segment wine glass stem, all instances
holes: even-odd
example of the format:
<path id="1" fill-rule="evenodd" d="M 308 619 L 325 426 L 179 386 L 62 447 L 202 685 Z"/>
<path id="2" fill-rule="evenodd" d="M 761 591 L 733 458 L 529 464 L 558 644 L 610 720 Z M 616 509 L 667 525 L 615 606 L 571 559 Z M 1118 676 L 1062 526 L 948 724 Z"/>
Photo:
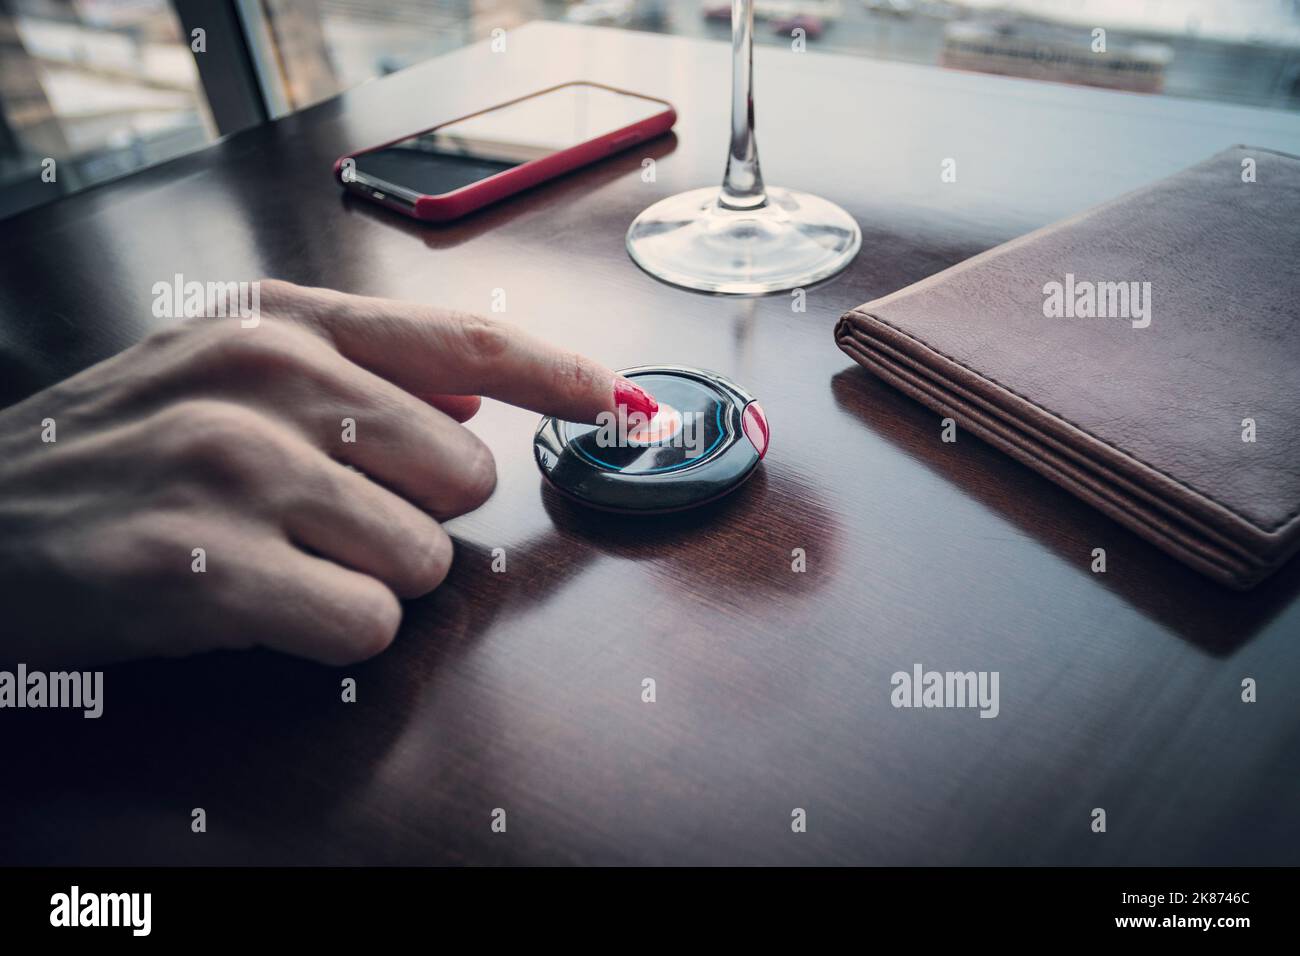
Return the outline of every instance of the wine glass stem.
<path id="1" fill-rule="evenodd" d="M 754 20 L 754 0 L 732 0 L 733 52 L 733 75 L 730 149 L 719 201 L 724 208 L 742 210 L 759 208 L 766 205 L 767 200 L 760 171 L 754 129 L 752 82 L 752 47 Z"/>

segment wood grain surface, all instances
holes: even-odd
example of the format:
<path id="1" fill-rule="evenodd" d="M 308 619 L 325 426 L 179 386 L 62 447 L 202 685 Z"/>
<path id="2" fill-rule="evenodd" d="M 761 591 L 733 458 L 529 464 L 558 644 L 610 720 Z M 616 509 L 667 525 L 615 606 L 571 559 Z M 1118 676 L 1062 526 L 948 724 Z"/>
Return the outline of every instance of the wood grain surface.
<path id="1" fill-rule="evenodd" d="M 506 54 L 472 46 L 167 164 L 0 223 L 0 397 L 6 404 L 128 345 L 154 329 L 151 286 L 174 275 L 237 281 L 265 276 L 487 312 L 494 288 L 507 290 L 507 318 L 616 367 L 663 362 L 711 368 L 741 383 L 761 400 L 772 423 L 772 448 L 757 477 L 730 499 L 698 512 L 645 521 L 590 514 L 544 490 L 530 454 L 536 416 L 490 402 L 472 424 L 496 454 L 500 486 L 486 507 L 451 523 L 457 562 L 444 587 L 411 605 L 396 644 L 377 659 L 339 672 L 260 651 L 113 667 L 105 676 L 105 714 L 1 712 L 0 863 L 600 863 L 1107 864 L 1300 863 L 1299 611 L 1297 566 L 1245 596 L 1211 585 L 1046 481 L 970 437 L 942 444 L 938 419 L 853 366 L 831 339 L 838 314 L 1015 236 L 1166 175 L 1236 142 L 1300 151 L 1300 120 L 1291 115 L 763 48 L 755 53 L 759 145 L 768 182 L 813 190 L 845 206 L 864 227 L 863 251 L 848 272 L 807 292 L 807 312 L 792 311 L 790 296 L 720 299 L 666 287 L 640 272 L 624 254 L 623 233 L 636 212 L 663 196 L 720 179 L 727 139 L 728 49 L 719 43 L 538 23 L 511 33 Z M 672 99 L 681 114 L 676 134 L 520 196 L 456 225 L 433 229 L 340 195 L 328 172 L 336 156 L 539 88 L 582 77 Z M 1000 714 L 892 708 L 890 675 L 914 666 L 1000 672 Z M 1091 548 L 1107 548 L 1107 574 L 1089 572 Z M 1259 703 L 1240 702 L 1242 678 L 1258 680 Z M 358 680 L 358 703 L 339 701 L 344 676 Z M 1107 809 L 1108 833 L 1090 832 L 1092 808 Z M 491 573 L 491 549 L 506 548 L 507 573 Z M 190 832 L 193 807 L 207 810 L 208 832 Z M 943 159 L 957 159 L 957 183 L 940 183 Z M 791 833 L 792 809 L 807 809 L 807 833 Z M 493 808 L 507 810 L 507 832 L 491 832 Z M 806 550 L 807 572 L 790 570 L 794 548 Z M 656 680 L 657 702 L 640 700 L 645 677 Z M 641 179 L 644 157 L 656 158 L 655 181 Z"/>

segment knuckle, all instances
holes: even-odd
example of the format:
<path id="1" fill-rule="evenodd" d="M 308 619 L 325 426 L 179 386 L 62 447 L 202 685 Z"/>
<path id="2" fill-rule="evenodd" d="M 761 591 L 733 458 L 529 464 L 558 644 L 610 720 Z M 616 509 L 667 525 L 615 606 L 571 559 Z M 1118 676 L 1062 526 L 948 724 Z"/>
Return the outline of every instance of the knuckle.
<path id="1" fill-rule="evenodd" d="M 453 556 L 453 547 L 449 536 L 435 523 L 428 534 L 420 536 L 410 560 L 409 579 L 404 590 L 404 597 L 419 597 L 437 588 L 445 579 L 450 569 Z"/>
<path id="2" fill-rule="evenodd" d="M 315 318 L 321 310 L 330 307 L 333 297 L 339 295 L 332 290 L 306 287 L 280 279 L 262 279 L 259 283 L 259 290 L 261 310 L 278 320 L 277 324 L 291 326 L 307 331 L 313 327 Z"/>
<path id="3" fill-rule="evenodd" d="M 478 507 L 488 500 L 495 489 L 497 481 L 497 473 L 494 459 L 489 448 L 476 436 L 465 460 L 465 482 L 464 489 L 466 510 L 471 510 Z"/>
<path id="4" fill-rule="evenodd" d="M 241 444 L 262 428 L 262 419 L 259 414 L 244 406 L 220 400 L 196 399 L 178 403 L 169 410 L 169 422 L 178 432 L 178 438 L 184 450 L 205 453 L 211 450 L 222 452 L 231 445 Z"/>
<path id="5" fill-rule="evenodd" d="M 168 412 L 165 430 L 171 432 L 167 439 L 175 459 L 186 472 L 188 477 L 242 482 L 261 474 L 268 458 L 278 446 L 275 429 L 269 421 L 251 409 L 232 403 L 213 400 L 191 400 L 174 405 Z"/>
<path id="6" fill-rule="evenodd" d="M 152 332 L 140 344 L 140 349 L 152 352 L 167 352 L 183 343 L 199 338 L 211 323 L 209 319 L 190 317 L 169 324 Z"/>
<path id="7" fill-rule="evenodd" d="M 280 302 L 291 298 L 299 291 L 300 287 L 284 280 L 273 278 L 265 278 L 258 281 L 260 295 L 263 300 L 271 299 Z"/>
<path id="8" fill-rule="evenodd" d="M 205 344 L 200 359 L 223 376 L 232 375 L 251 380 L 279 380 L 300 374 L 307 368 L 310 342 L 305 333 L 284 322 L 264 321 L 255 328 L 245 329 L 226 324 L 212 326 L 216 331 Z"/>
<path id="9" fill-rule="evenodd" d="M 401 622 L 402 610 L 397 597 L 384 585 L 373 579 L 369 579 L 356 596 L 356 618 L 349 639 L 340 650 L 340 659 L 333 662 L 341 665 L 355 663 L 375 656 L 390 646 L 396 635 Z"/>
<path id="10" fill-rule="evenodd" d="M 452 317 L 458 341 L 469 358 L 479 363 L 490 363 L 504 355 L 510 345 L 510 332 L 505 326 L 484 317 L 468 314 L 457 314 Z"/>

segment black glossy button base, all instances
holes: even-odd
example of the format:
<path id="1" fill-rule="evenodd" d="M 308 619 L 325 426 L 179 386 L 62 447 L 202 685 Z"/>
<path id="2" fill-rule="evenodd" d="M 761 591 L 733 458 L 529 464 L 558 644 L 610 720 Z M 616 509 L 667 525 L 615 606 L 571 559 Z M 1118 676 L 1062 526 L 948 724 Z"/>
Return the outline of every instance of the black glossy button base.
<path id="1" fill-rule="evenodd" d="M 681 425 L 659 442 L 630 441 L 619 435 L 616 423 L 585 425 L 544 418 L 534 439 L 535 458 L 544 477 L 562 494 L 589 507 L 629 514 L 658 514 L 691 508 L 713 501 L 738 488 L 754 471 L 767 449 L 768 429 L 761 407 L 746 391 L 716 373 L 676 366 L 644 366 L 619 372 L 650 392 L 664 406 L 669 406 L 681 415 Z"/>

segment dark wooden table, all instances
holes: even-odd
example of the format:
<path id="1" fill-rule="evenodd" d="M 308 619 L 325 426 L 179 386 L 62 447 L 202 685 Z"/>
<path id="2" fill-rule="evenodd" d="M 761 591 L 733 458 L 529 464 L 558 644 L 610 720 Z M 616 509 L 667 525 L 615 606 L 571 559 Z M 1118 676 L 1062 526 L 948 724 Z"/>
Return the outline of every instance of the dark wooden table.
<path id="1" fill-rule="evenodd" d="M 492 403 L 472 424 L 497 455 L 500 486 L 484 509 L 453 522 L 457 564 L 444 587 L 412 605 L 394 648 L 343 672 L 260 652 L 118 666 L 106 674 L 106 714 L 1 712 L 0 863 L 1300 863 L 1300 607 L 1296 566 L 1247 596 L 1222 591 L 974 438 L 943 445 L 937 417 L 860 372 L 832 343 L 832 324 L 844 309 L 912 282 L 1004 240 L 1165 175 L 1235 142 L 1300 150 L 1300 120 L 1290 115 L 766 49 L 756 54 L 759 139 L 769 182 L 815 190 L 847 207 L 864 226 L 863 250 L 849 272 L 808 292 L 806 314 L 792 311 L 790 298 L 718 299 L 669 288 L 640 273 L 622 251 L 626 224 L 654 199 L 719 179 L 727 142 L 728 50 L 720 44 L 538 23 L 511 34 L 506 54 L 470 47 L 174 162 L 0 224 L 0 369 L 5 403 L 119 350 L 161 324 L 151 316 L 152 284 L 176 274 L 225 280 L 269 276 L 486 312 L 495 288 L 507 290 L 508 318 L 617 367 L 665 361 L 714 368 L 753 390 L 772 419 L 773 445 L 760 474 L 737 496 L 707 511 L 647 522 L 587 514 L 545 492 L 530 455 L 536 416 Z M 328 173 L 340 153 L 573 77 L 593 79 L 673 99 L 682 114 L 676 134 L 446 228 L 426 228 L 340 196 Z M 990 721 L 969 710 L 894 710 L 889 676 L 916 663 L 939 670 L 998 670 L 1001 715 Z M 1108 574 L 1089 572 L 1091 548 L 1108 549 Z M 357 678 L 359 702 L 340 702 L 342 677 Z M 1258 680 L 1259 703 L 1240 702 L 1242 678 Z M 1091 808 L 1107 809 L 1108 833 L 1091 833 Z M 207 810 L 208 833 L 191 833 L 193 807 Z M 943 159 L 957 159 L 957 183 L 939 181 Z M 507 573 L 489 571 L 495 547 L 507 549 Z M 791 833 L 794 807 L 807 810 L 808 832 Z M 791 572 L 793 548 L 806 549 L 807 573 Z M 491 832 L 493 808 L 507 810 L 507 832 Z M 657 703 L 641 702 L 644 677 L 657 681 Z M 640 178 L 644 156 L 657 159 L 656 182 Z"/>

